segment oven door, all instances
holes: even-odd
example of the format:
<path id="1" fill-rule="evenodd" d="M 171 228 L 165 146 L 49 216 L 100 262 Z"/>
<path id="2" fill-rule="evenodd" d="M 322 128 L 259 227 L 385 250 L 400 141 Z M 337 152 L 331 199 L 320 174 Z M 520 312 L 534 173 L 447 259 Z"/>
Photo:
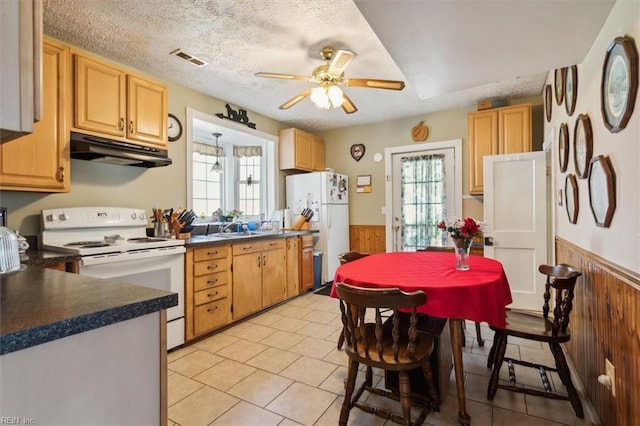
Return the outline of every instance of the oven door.
<path id="1" fill-rule="evenodd" d="M 184 254 L 186 250 L 183 246 L 161 248 L 133 251 L 122 253 L 115 253 L 87 256 L 83 256 L 80 263 L 79 274 L 98 278 L 111 279 L 161 290 L 174 292 L 178 294 L 178 305 L 167 310 L 168 328 L 168 349 L 184 343 Z"/>

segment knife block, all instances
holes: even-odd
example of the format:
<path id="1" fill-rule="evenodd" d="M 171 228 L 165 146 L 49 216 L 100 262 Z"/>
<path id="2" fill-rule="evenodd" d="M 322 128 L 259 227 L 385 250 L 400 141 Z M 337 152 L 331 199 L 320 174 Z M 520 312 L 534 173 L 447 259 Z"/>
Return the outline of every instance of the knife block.
<path id="1" fill-rule="evenodd" d="M 292 229 L 295 230 L 308 229 L 308 222 L 307 222 L 305 217 L 301 215 L 299 215 L 292 224 Z"/>

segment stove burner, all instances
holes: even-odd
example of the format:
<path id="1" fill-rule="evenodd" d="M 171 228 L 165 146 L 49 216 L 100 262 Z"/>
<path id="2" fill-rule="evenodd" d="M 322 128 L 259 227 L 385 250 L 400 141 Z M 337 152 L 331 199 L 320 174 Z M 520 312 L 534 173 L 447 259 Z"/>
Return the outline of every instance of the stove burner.
<path id="1" fill-rule="evenodd" d="M 102 241 L 79 241 L 77 242 L 71 242 L 64 245 L 65 246 L 79 246 L 84 247 L 86 246 L 91 247 L 95 247 L 108 246 L 108 244 L 107 244 Z M 102 245 L 97 245 L 97 244 L 101 244 Z"/>
<path id="2" fill-rule="evenodd" d="M 156 242 L 165 241 L 165 239 L 157 238 L 141 237 L 137 237 L 139 238 L 131 238 L 126 241 L 136 243 L 141 243 Z"/>
<path id="3" fill-rule="evenodd" d="M 103 242 L 91 242 L 91 243 L 80 246 L 82 248 L 92 248 L 105 247 L 109 247 L 110 245 L 110 244 Z"/>

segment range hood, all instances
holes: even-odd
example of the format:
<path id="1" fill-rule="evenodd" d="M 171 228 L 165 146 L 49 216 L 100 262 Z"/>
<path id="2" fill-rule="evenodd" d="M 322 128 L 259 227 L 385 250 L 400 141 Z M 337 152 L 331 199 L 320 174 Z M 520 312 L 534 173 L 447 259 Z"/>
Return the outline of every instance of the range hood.
<path id="1" fill-rule="evenodd" d="M 128 142 L 117 141 L 95 136 L 87 135 L 75 132 L 71 132 L 70 154 L 71 158 L 87 160 L 97 162 L 143 167 L 147 168 L 165 166 L 172 164 L 172 160 L 168 158 L 168 154 L 166 150 L 139 145 Z"/>

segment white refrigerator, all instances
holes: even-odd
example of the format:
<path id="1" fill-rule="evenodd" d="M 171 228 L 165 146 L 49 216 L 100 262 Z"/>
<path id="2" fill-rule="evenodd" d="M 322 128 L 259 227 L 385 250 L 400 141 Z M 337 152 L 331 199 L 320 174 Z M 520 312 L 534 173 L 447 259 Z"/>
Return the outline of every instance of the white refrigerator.
<path id="1" fill-rule="evenodd" d="M 348 194 L 348 176 L 330 171 L 322 171 L 286 176 L 286 200 L 287 208 L 291 209 L 293 221 L 304 208 L 312 209 L 313 213 L 310 223 L 312 229 L 318 230 L 317 240 L 314 236 L 314 249 L 322 251 L 322 284 L 332 281 L 336 270 L 339 265 L 338 255 L 349 250 L 349 217 Z"/>

